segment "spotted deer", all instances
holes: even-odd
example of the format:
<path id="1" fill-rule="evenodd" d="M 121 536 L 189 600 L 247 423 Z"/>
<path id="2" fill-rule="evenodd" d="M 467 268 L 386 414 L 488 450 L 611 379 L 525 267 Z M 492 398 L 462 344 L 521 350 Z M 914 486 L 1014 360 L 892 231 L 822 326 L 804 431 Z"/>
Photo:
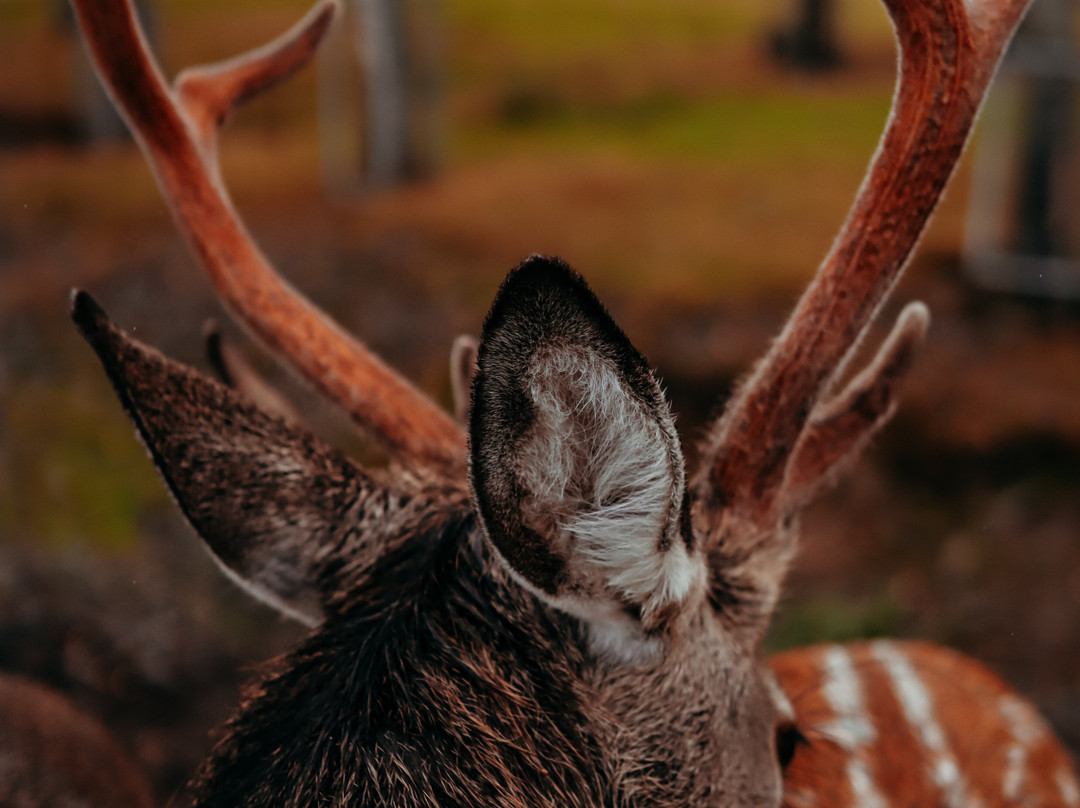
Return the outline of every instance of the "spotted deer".
<path id="1" fill-rule="evenodd" d="M 957 161 L 1003 48 L 1024 11 L 1026 0 L 885 0 L 900 44 L 899 80 L 885 133 L 845 225 L 783 331 L 707 433 L 699 469 L 688 477 L 673 419 L 655 374 L 580 277 L 558 259 L 535 255 L 508 274 L 482 327 L 465 428 L 321 314 L 272 270 L 236 215 L 220 179 L 216 154 L 217 130 L 236 104 L 293 72 L 310 56 L 335 13 L 334 2 L 321 2 L 289 34 L 243 58 L 184 72 L 167 85 L 125 0 L 73 0 L 102 79 L 148 158 L 177 222 L 226 306 L 247 329 L 386 447 L 390 469 L 364 469 L 296 425 L 123 334 L 83 291 L 73 295 L 73 318 L 100 360 L 178 506 L 226 573 L 254 595 L 309 625 L 311 633 L 253 683 L 189 788 L 198 806 L 861 806 L 1080 806 L 1071 760 L 1031 706 L 976 662 L 932 645 L 892 642 L 809 648 L 763 661 L 760 648 L 796 545 L 798 512 L 887 421 L 929 320 L 923 304 L 909 304 L 871 362 L 841 385 L 838 381 L 863 333 L 903 268 Z M 470 374 L 471 347 L 454 350 L 459 383 Z"/>

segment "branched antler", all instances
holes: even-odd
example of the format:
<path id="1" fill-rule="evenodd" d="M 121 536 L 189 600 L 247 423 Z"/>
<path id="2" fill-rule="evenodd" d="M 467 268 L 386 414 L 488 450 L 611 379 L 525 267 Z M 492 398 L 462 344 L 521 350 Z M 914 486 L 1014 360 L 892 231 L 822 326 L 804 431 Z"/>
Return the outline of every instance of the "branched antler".
<path id="1" fill-rule="evenodd" d="M 824 480 L 829 479 L 834 469 L 856 455 L 860 447 L 891 418 L 897 407 L 899 388 L 913 364 L 915 355 L 924 340 L 929 323 L 929 311 L 923 303 L 910 303 L 902 312 L 892 332 L 882 345 L 876 357 L 839 393 L 818 406 L 804 431 L 793 456 L 787 480 L 787 499 L 795 505 L 803 504 L 812 498 Z"/>
<path id="2" fill-rule="evenodd" d="M 286 80 L 307 64 L 328 31 L 337 13 L 337 2 L 320 2 L 290 30 L 274 41 L 247 53 L 218 63 L 185 69 L 174 79 L 174 90 L 188 122 L 198 135 L 208 167 L 217 169 L 216 140 L 217 132 L 234 108 L 260 93 Z"/>
<path id="3" fill-rule="evenodd" d="M 273 352 L 281 357 L 326 396 L 343 406 L 355 422 L 379 439 L 394 458 L 411 467 L 458 476 L 464 471 L 464 436 L 452 418 L 321 313 L 273 270 L 239 219 L 220 180 L 216 151 L 216 131 L 235 106 L 292 74 L 310 59 L 338 10 L 337 0 L 322 0 L 297 26 L 275 41 L 244 56 L 215 65 L 184 71 L 170 90 L 154 60 L 128 0 L 73 0 L 76 14 L 100 76 L 154 169 L 160 187 L 190 245 L 228 309 Z"/>
<path id="4" fill-rule="evenodd" d="M 1008 0 L 995 9 L 988 0 L 886 0 L 902 53 L 891 117 L 867 176 L 839 236 L 774 346 L 734 398 L 711 434 L 695 486 L 706 529 L 716 531 L 727 513 L 763 525 L 773 522 L 797 502 L 850 450 L 872 433 L 889 414 L 892 391 L 909 364 L 910 355 L 925 328 L 925 315 L 908 308 L 891 338 L 867 370 L 834 399 L 824 399 L 886 295 L 895 284 L 959 158 L 996 65 L 1027 4 L 1027 0 Z M 859 408 L 877 395 L 877 403 L 865 413 Z"/>

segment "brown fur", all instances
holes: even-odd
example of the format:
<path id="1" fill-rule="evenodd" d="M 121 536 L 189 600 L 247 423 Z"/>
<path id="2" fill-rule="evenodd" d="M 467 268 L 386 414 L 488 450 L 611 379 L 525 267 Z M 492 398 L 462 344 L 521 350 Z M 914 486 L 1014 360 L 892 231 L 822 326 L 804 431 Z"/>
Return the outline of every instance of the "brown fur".
<path id="1" fill-rule="evenodd" d="M 199 779 L 195 794 L 199 805 L 272 805 L 285 794 L 299 806 L 324 798 L 338 805 L 492 804 L 613 805 L 628 803 L 774 806 L 781 791 L 773 746 L 773 708 L 758 667 L 756 640 L 767 614 L 738 615 L 746 601 L 713 602 L 700 589 L 668 614 L 653 651 L 635 664 L 617 664 L 591 649 L 588 621 L 564 616 L 522 586 L 478 530 L 470 503 L 450 485 L 371 477 L 297 428 L 261 414 L 235 394 L 122 335 L 84 294 L 73 303 L 76 320 L 97 352 L 179 505 L 224 567 L 286 604 L 297 602 L 306 586 L 320 607 L 318 628 L 298 650 L 279 661 L 248 696 Z M 266 575 L 271 559 L 283 560 L 291 575 Z M 728 627 L 748 621 L 758 630 L 733 636 Z M 564 267 L 552 265 L 553 279 L 573 280 Z M 582 286 L 559 303 L 576 306 Z M 303 498 L 295 483 L 322 493 Z M 634 372 L 648 373 L 633 357 Z"/>
<path id="2" fill-rule="evenodd" d="M 149 788 L 134 762 L 97 720 L 78 708 L 63 696 L 37 683 L 19 677 L 0 675 L 0 804 L 9 808 L 149 808 L 152 804 Z"/>

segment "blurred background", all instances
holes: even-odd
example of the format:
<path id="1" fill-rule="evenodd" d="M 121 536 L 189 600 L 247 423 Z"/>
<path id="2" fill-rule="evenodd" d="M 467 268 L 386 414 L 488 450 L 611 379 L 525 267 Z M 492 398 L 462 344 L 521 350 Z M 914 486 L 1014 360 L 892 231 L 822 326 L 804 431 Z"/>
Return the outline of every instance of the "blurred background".
<path id="1" fill-rule="evenodd" d="M 874 0 L 356 0 L 315 66 L 240 111 L 221 137 L 224 178 L 253 233 L 285 276 L 397 368 L 449 404 L 448 350 L 458 333 L 476 333 L 503 274 L 534 250 L 559 255 L 580 270 L 665 380 L 690 454 L 705 423 L 778 330 L 841 223 L 882 129 L 897 62 L 888 21 Z M 0 0 L 0 669 L 25 673 L 67 692 L 112 728 L 146 768 L 163 800 L 195 769 L 255 665 L 300 637 L 299 629 L 237 592 L 206 558 L 166 496 L 96 362 L 67 319 L 67 293 L 74 285 L 89 290 L 123 328 L 172 356 L 205 369 L 203 323 L 225 318 L 171 221 L 145 163 L 97 92 L 65 5 L 42 0 Z M 979 656 L 1037 702 L 1075 752 L 1080 749 L 1080 278 L 1077 265 L 1076 27 L 1073 0 L 1042 0 L 1006 64 L 976 138 L 877 332 L 880 337 L 903 302 L 920 297 L 930 305 L 934 323 L 893 423 L 838 485 L 805 515 L 802 550 L 769 646 L 888 635 L 931 639 Z M 239 53 L 281 33 L 307 10 L 304 0 L 158 0 L 141 6 L 165 72 Z M 348 424 L 225 323 L 225 336 L 290 397 L 319 434 L 363 458 L 373 454 Z"/>

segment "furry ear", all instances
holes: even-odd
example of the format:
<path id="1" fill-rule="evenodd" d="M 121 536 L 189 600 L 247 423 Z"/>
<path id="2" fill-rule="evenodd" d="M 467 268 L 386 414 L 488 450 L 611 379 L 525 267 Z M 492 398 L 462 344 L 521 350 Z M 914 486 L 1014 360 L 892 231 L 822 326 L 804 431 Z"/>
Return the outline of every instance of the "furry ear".
<path id="1" fill-rule="evenodd" d="M 331 586 L 336 554 L 357 541 L 365 526 L 363 517 L 387 513 L 389 494 L 356 465 L 303 430 L 262 412 L 240 395 L 122 334 L 88 295 L 79 291 L 72 298 L 72 317 L 100 359 L 137 431 L 180 509 L 226 572 L 255 596 L 309 625 L 321 621 L 325 588 Z"/>
<path id="2" fill-rule="evenodd" d="M 685 506 L 685 473 L 680 446 L 670 411 L 654 375 L 581 278 L 559 260 L 534 256 L 508 275 L 485 322 L 479 353 L 470 423 L 472 491 L 487 535 L 518 580 L 555 606 L 586 620 L 599 644 L 626 651 L 628 638 L 642 638 L 662 628 L 704 576 L 704 567 L 693 547 Z"/>

